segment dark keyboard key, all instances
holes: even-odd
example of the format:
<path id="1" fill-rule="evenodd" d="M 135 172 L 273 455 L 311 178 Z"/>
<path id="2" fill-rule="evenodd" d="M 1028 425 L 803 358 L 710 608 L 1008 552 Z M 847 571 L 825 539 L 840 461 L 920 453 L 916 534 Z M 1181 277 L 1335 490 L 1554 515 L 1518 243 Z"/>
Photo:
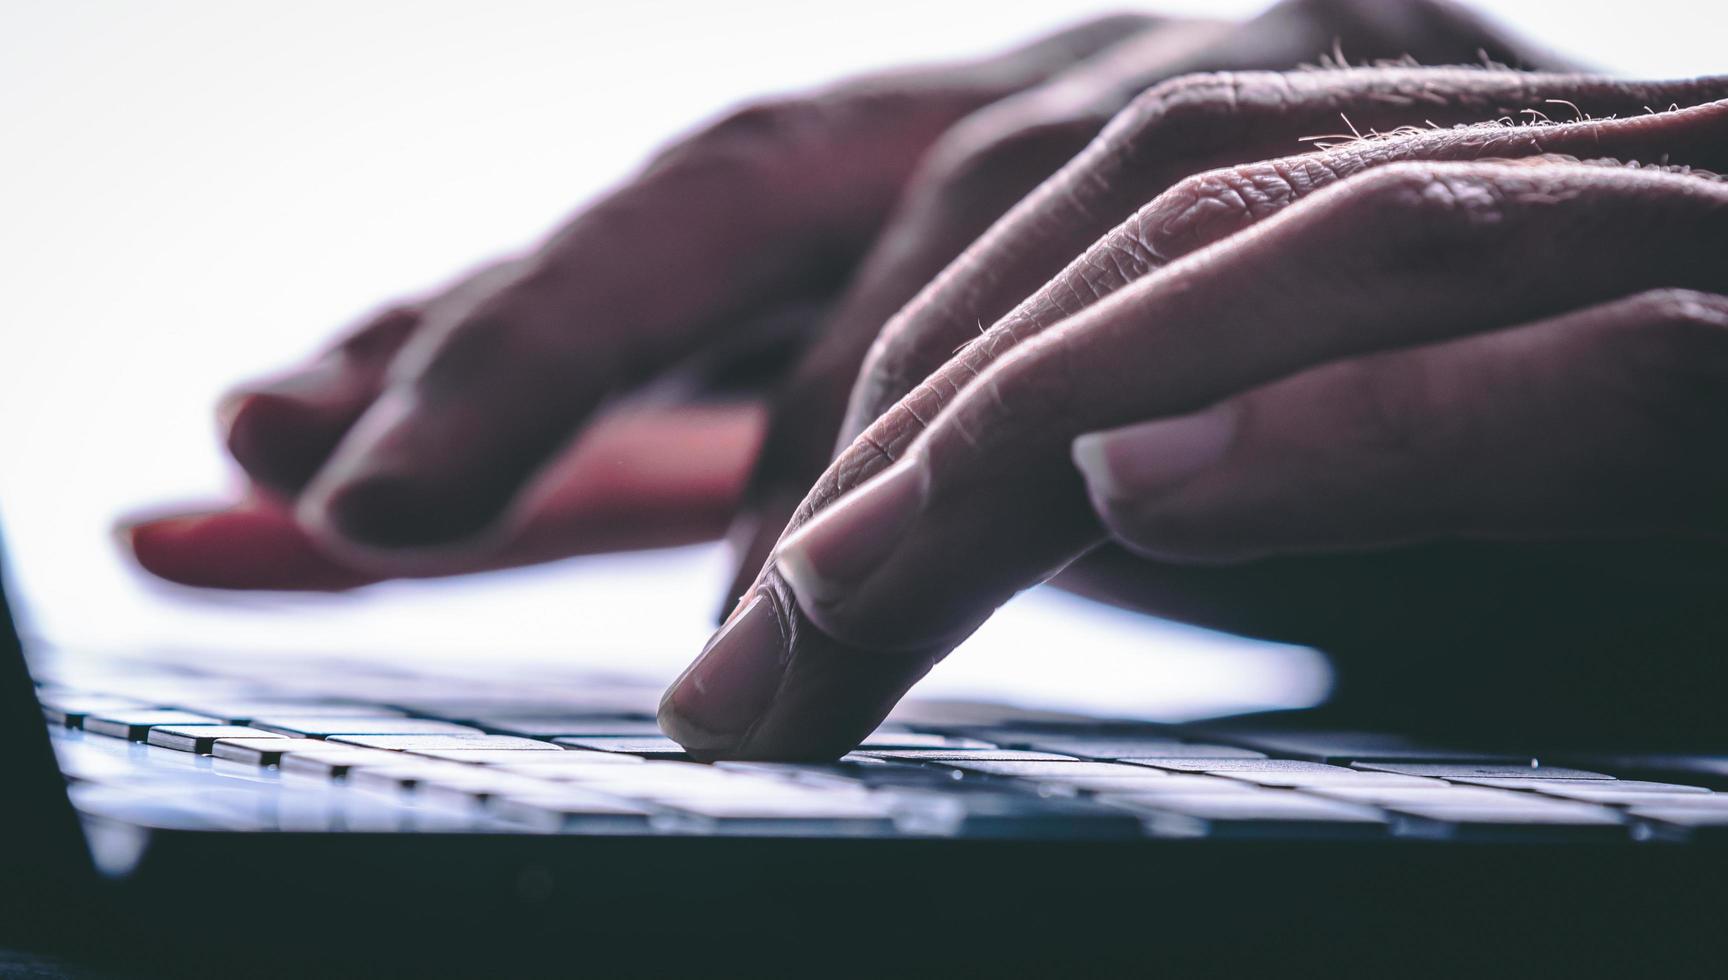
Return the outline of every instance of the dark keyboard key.
<path id="1" fill-rule="evenodd" d="M 890 833 L 895 829 L 888 802 L 860 794 L 824 794 L 806 791 L 775 799 L 697 799 L 678 802 L 656 823 L 669 829 L 735 833 L 848 835 Z"/>
<path id="2" fill-rule="evenodd" d="M 147 703 L 128 698 L 61 693 L 39 694 L 39 702 L 47 719 L 51 722 L 73 728 L 81 727 L 87 716 L 92 713 L 105 713 L 136 710 L 150 710 L 156 707 Z"/>
<path id="3" fill-rule="evenodd" d="M 266 737 L 226 738 L 219 739 L 212 745 L 211 752 L 214 758 L 260 766 L 280 765 L 284 755 L 293 754 L 319 753 L 330 754 L 345 751 L 342 747 L 318 740 L 289 738 L 276 733 L 272 733 Z"/>
<path id="4" fill-rule="evenodd" d="M 959 784 L 965 775 L 957 770 L 874 759 L 819 765 L 792 763 L 743 763 L 723 762 L 715 764 L 715 768 L 778 774 L 785 778 L 819 781 L 837 779 L 872 787 L 948 788 Z"/>
<path id="5" fill-rule="evenodd" d="M 1265 759 L 1197 759 L 1160 757 L 1156 758 L 1133 758 L 1120 760 L 1127 764 L 1145 766 L 1163 770 L 1194 772 L 1240 773 L 1273 773 L 1341 776 L 1353 772 L 1348 768 L 1295 760 Z"/>
<path id="6" fill-rule="evenodd" d="M 458 694 L 451 696 L 399 696 L 386 694 L 377 698 L 381 702 L 416 714 L 467 722 L 482 718 L 566 717 L 580 715 L 622 717 L 652 717 L 657 709 L 659 691 L 650 689 L 620 691 L 597 690 L 584 697 L 553 699 L 544 696 L 506 697 L 487 699 Z"/>
<path id="7" fill-rule="evenodd" d="M 338 717 L 374 717 L 391 716 L 400 717 L 402 713 L 388 708 L 344 702 L 280 700 L 192 699 L 178 706 L 219 718 L 230 724 L 250 725 L 260 717 L 291 718 Z"/>
<path id="8" fill-rule="evenodd" d="M 1090 779 L 1100 777 L 1135 778 L 1143 781 L 1174 778 L 1162 771 L 1145 767 L 1093 761 L 983 761 L 957 760 L 939 763 L 944 766 L 979 775 L 1022 778 L 1037 781 L 1056 781 Z"/>
<path id="9" fill-rule="evenodd" d="M 1347 802 L 1384 807 L 1399 805 L 1448 807 L 1481 806 L 1519 806 L 1525 795 L 1513 791 L 1458 785 L 1437 781 L 1431 786 L 1401 786 L 1332 784 L 1305 788 L 1304 793 Z"/>
<path id="10" fill-rule="evenodd" d="M 1591 802 L 1614 806 L 1625 806 L 1634 809 L 1659 808 L 1664 809 L 1710 811 L 1728 811 L 1728 794 L 1720 793 L 1689 794 L 1653 793 L 1627 793 L 1618 797 L 1578 802 Z"/>
<path id="11" fill-rule="evenodd" d="M 596 765 L 633 764 L 645 761 L 641 756 L 573 749 L 557 753 L 545 752 L 525 752 L 510 749 L 498 750 L 454 750 L 422 749 L 414 753 L 422 756 L 483 766 L 558 768 Z"/>
<path id="12" fill-rule="evenodd" d="M 1131 813 L 1078 798 L 1048 798 L 1012 792 L 957 793 L 912 789 L 892 791 L 897 825 L 902 832 L 919 835 L 994 838 L 1044 837 L 1117 839 L 1142 837 L 1141 821 Z"/>
<path id="13" fill-rule="evenodd" d="M 1262 788 L 1253 784 L 1212 775 L 1191 773 L 1161 773 L 1157 770 L 1147 769 L 1143 771 L 1160 774 L 1152 779 L 1103 775 L 1056 781 L 1044 781 L 1039 784 L 1045 793 L 1054 790 L 1077 790 L 1102 795 L 1128 794 L 1143 797 L 1189 795 L 1240 795 L 1260 792 Z"/>
<path id="14" fill-rule="evenodd" d="M 994 743 L 980 739 L 926 732 L 892 731 L 877 731 L 868 736 L 861 742 L 859 748 L 867 750 L 949 749 L 991 749 L 999 747 Z"/>
<path id="15" fill-rule="evenodd" d="M 482 728 L 500 733 L 539 738 L 598 736 L 653 738 L 662 734 L 656 722 L 650 719 L 632 718 L 550 717 L 499 718 L 489 717 L 474 719 L 474 724 Z"/>
<path id="16" fill-rule="evenodd" d="M 185 711 L 167 710 L 123 710 L 90 715 L 85 718 L 83 728 L 87 732 L 138 741 L 145 740 L 150 729 L 157 726 L 179 725 L 222 724 L 218 719 Z"/>
<path id="17" fill-rule="evenodd" d="M 340 735 L 432 735 L 483 734 L 476 728 L 444 721 L 388 716 L 354 716 L 332 717 L 315 716 L 262 717 L 255 720 L 253 726 L 264 730 L 318 738 L 327 738 Z"/>
<path id="18" fill-rule="evenodd" d="M 492 801 L 492 812 L 502 818 L 542 831 L 584 833 L 640 833 L 650 829 L 651 809 L 640 805 L 573 788 L 562 788 L 508 793 Z"/>
<path id="19" fill-rule="evenodd" d="M 1004 747 L 1029 749 L 1066 754 L 1084 758 L 1107 760 L 1137 757 L 1188 758 L 1265 758 L 1264 753 L 1249 748 L 1187 741 L 1164 735 L 1116 735 L 1112 734 L 1082 735 L 1015 731 L 1004 733 L 996 740 Z"/>
<path id="20" fill-rule="evenodd" d="M 149 730 L 147 738 L 148 744 L 170 749 L 205 755 L 211 754 L 214 743 L 221 738 L 268 738 L 273 736 L 286 740 L 286 736 L 249 727 L 232 725 L 169 725 L 153 727 Z"/>
<path id="21" fill-rule="evenodd" d="M 345 778 L 354 767 L 369 765 L 384 765 L 401 758 L 399 754 L 390 753 L 350 746 L 346 747 L 323 743 L 323 750 L 287 753 L 280 755 L 279 765 L 283 773 L 326 779 Z"/>
<path id="22" fill-rule="evenodd" d="M 1567 761 L 1612 773 L 1617 776 L 1694 783 L 1716 789 L 1728 789 L 1728 756 L 1716 755 L 1657 753 L 1638 753 L 1634 754 L 1600 754 L 1581 756 Z"/>
<path id="23" fill-rule="evenodd" d="M 1023 728 L 1065 725 L 1097 725 L 1097 719 L 1075 714 L 1017 707 L 998 703 L 914 698 L 903 699 L 890 713 L 887 721 L 913 728 L 945 731 L 989 726 L 994 727 Z"/>
<path id="24" fill-rule="evenodd" d="M 1229 725 L 1200 726 L 1201 732 L 1215 738 L 1260 750 L 1271 755 L 1308 761 L 1344 764 L 1356 761 L 1407 762 L 1470 762 L 1503 765 L 1529 765 L 1535 761 L 1534 756 L 1485 752 L 1454 746 L 1438 745 L 1407 736 L 1380 732 L 1336 731 L 1261 731 L 1232 729 Z"/>
<path id="25" fill-rule="evenodd" d="M 1528 766 L 1484 764 L 1404 763 L 1355 763 L 1354 768 L 1365 771 L 1385 772 L 1450 779 L 1577 779 L 1608 780 L 1614 777 L 1599 772 L 1555 766 Z"/>
<path id="26" fill-rule="evenodd" d="M 800 787 L 790 781 L 734 772 L 691 763 L 651 760 L 640 766 L 591 766 L 548 770 L 538 775 L 542 778 L 568 783 L 576 783 L 626 797 L 654 800 L 677 798 L 758 797 L 798 791 Z"/>
<path id="27" fill-rule="evenodd" d="M 1141 814 L 1155 834 L 1173 836 L 1254 837 L 1281 836 L 1316 837 L 1379 837 L 1389 832 L 1388 819 L 1375 808 L 1276 790 L 1266 790 L 1249 794 L 1140 797 L 1134 794 L 1119 794 L 1100 798 L 1106 802 Z"/>
<path id="28" fill-rule="evenodd" d="M 457 764 L 406 756 L 397 754 L 391 761 L 375 763 L 364 761 L 352 766 L 348 774 L 348 783 L 355 788 L 393 793 L 414 791 L 420 784 L 449 776 L 451 768 L 461 768 Z"/>
<path id="29" fill-rule="evenodd" d="M 1348 776 L 1335 773 L 1277 773 L 1217 773 L 1225 778 L 1283 790 L 1317 790 L 1323 786 L 1378 786 L 1384 790 L 1391 788 L 1404 788 L 1408 790 L 1437 790 L 1453 784 L 1442 780 L 1430 780 L 1425 776 L 1402 776 L 1392 773 L 1357 773 L 1347 770 Z"/>
<path id="30" fill-rule="evenodd" d="M 1529 789 L 1546 796 L 1611 805 L 1633 805 L 1648 801 L 1677 801 L 1675 805 L 1690 805 L 1692 800 L 1728 802 L 1728 794 L 1716 794 L 1705 788 L 1668 783 L 1633 780 L 1578 780 L 1558 781 L 1524 780 Z"/>
<path id="31" fill-rule="evenodd" d="M 420 780 L 414 790 L 416 799 L 423 803 L 465 807 L 482 805 L 511 794 L 529 794 L 556 790 L 558 785 L 530 777 L 477 767 L 461 767 L 459 771 L 439 773 L 430 778 Z M 355 771 L 360 775 L 369 774 L 370 770 L 363 768 Z"/>
<path id="32" fill-rule="evenodd" d="M 553 740 L 558 746 L 604 752 L 621 753 L 649 758 L 670 759 L 683 759 L 688 758 L 682 745 L 665 736 L 647 737 L 620 737 L 593 737 L 561 738 Z"/>
<path id="33" fill-rule="evenodd" d="M 894 749 L 853 751 L 846 756 L 843 761 L 870 759 L 909 762 L 1028 762 L 1081 761 L 1072 756 L 1056 753 L 1019 750 L 934 748 L 930 749 Z"/>
<path id="34" fill-rule="evenodd" d="M 1513 839 L 1527 837 L 1566 839 L 1624 840 L 1630 832 L 1621 815 L 1604 807 L 1565 801 L 1544 801 L 1540 803 L 1525 802 L 1517 805 L 1459 806 L 1437 806 L 1418 803 L 1400 803 L 1392 807 L 1404 820 L 1399 823 L 1398 832 L 1406 836 L 1447 839 Z"/>
<path id="35" fill-rule="evenodd" d="M 562 751 L 557 745 L 515 736 L 458 733 L 445 735 L 336 735 L 327 739 L 331 743 L 405 752 L 477 750 Z"/>

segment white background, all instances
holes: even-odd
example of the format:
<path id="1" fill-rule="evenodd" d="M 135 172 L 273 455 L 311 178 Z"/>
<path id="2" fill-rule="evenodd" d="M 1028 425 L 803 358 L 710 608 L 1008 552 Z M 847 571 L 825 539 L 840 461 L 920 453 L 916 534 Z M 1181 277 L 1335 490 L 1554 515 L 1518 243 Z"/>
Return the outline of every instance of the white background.
<path id="1" fill-rule="evenodd" d="M 1083 15 L 1095 5 L 1040 0 L 832 3 L 600 3 L 305 0 L 290 4 L 216 0 L 10 0 L 0 15 L 0 493 L 13 560 L 38 631 L 69 645 L 111 648 L 192 644 L 227 651 L 364 649 L 427 657 L 549 658 L 629 664 L 652 676 L 671 677 L 701 644 L 725 568 L 717 547 L 583 561 L 456 582 L 390 585 L 339 598 L 202 595 L 152 584 L 123 565 L 106 532 L 117 516 L 139 506 L 216 497 L 234 484 L 215 442 L 208 406 L 231 381 L 290 362 L 384 297 L 425 287 L 489 254 L 525 243 L 678 130 L 754 93 L 806 86 L 864 68 L 990 50 Z M 1020 599 L 932 678 L 932 687 L 1163 714 L 1314 700 L 1326 683 L 1313 655 L 1160 626 L 1041 592 Z M 1723 69 L 1721 5 L 1654 0 L 1635 3 L 1496 3 L 1492 12 L 1571 53 L 1624 72 L 1669 77 Z M 1164 9 L 1251 14 L 1260 2 L 1165 3 Z"/>

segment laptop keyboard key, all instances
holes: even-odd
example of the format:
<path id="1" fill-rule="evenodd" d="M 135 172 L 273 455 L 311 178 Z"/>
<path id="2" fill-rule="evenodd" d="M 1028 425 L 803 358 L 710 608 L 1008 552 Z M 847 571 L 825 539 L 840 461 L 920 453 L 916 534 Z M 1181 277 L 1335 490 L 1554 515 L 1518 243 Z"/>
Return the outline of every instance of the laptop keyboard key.
<path id="1" fill-rule="evenodd" d="M 1630 834 L 1620 814 L 1603 807 L 1565 801 L 1544 801 L 1501 805 L 1437 805 L 1417 803 L 1397 804 L 1392 807 L 1400 816 L 1416 819 L 1401 822 L 1398 833 L 1408 836 L 1448 839 L 1493 839 L 1535 837 L 1546 838 L 1623 840 Z"/>
<path id="2" fill-rule="evenodd" d="M 345 702 L 276 700 L 199 699 L 193 698 L 178 707 L 219 718 L 230 724 L 251 725 L 260 717 L 290 718 L 380 716 L 401 717 L 402 713 L 389 708 Z"/>
<path id="3" fill-rule="evenodd" d="M 533 751 L 562 751 L 558 745 L 521 737 L 478 733 L 456 733 L 443 735 L 432 734 L 416 735 L 336 735 L 329 738 L 328 743 L 414 753 L 424 751 L 496 750 Z"/>
<path id="4" fill-rule="evenodd" d="M 1354 764 L 1354 768 L 1365 771 L 1386 772 L 1446 779 L 1572 779 L 1609 780 L 1614 778 L 1604 773 L 1565 767 L 1485 764 L 1413 763 L 1387 763 L 1365 762 Z"/>
<path id="5" fill-rule="evenodd" d="M 44 693 L 39 695 L 39 702 L 47 719 L 51 722 L 71 728 L 80 728 L 89 714 L 135 710 L 152 710 L 154 705 L 127 698 L 59 693 Z"/>
<path id="6" fill-rule="evenodd" d="M 257 718 L 253 723 L 253 727 L 276 732 L 315 738 L 326 738 L 342 735 L 427 735 L 482 734 L 478 728 L 445 721 L 409 718 L 398 716 L 346 716 L 334 717 L 313 715 L 309 716 L 274 716 Z"/>
<path id="7" fill-rule="evenodd" d="M 217 759 L 263 766 L 280 765 L 283 757 L 290 754 L 321 753 L 327 754 L 345 751 L 340 747 L 320 740 L 293 738 L 274 733 L 265 736 L 220 738 L 212 745 L 210 754 Z"/>
<path id="8" fill-rule="evenodd" d="M 1011 777 L 1035 781 L 1069 781 L 1103 777 L 1136 778 L 1142 781 L 1173 778 L 1163 771 L 1144 767 L 1094 761 L 983 761 L 958 760 L 939 763 L 942 766 L 981 776 Z"/>
<path id="9" fill-rule="evenodd" d="M 145 741 L 150 729 L 158 726 L 209 725 L 221 724 L 219 719 L 186 711 L 166 710 L 123 710 L 92 714 L 86 717 L 83 726 L 84 730 L 91 733 L 127 739 L 131 741 Z"/>
<path id="10" fill-rule="evenodd" d="M 282 754 L 279 758 L 281 772 L 321 779 L 338 779 L 346 777 L 354 767 L 368 765 L 385 765 L 400 759 L 402 755 L 369 749 L 321 743 L 322 749 Z"/>
<path id="11" fill-rule="evenodd" d="M 1390 830 L 1387 818 L 1373 807 L 1274 790 L 1248 794 L 1141 797 L 1130 793 L 1100 798 L 1107 802 L 1142 814 L 1155 834 L 1175 836 L 1249 837 L 1285 836 L 1308 837 L 1382 837 Z"/>
<path id="12" fill-rule="evenodd" d="M 654 759 L 670 759 L 679 760 L 688 758 L 682 745 L 665 736 L 645 737 L 619 737 L 594 737 L 560 738 L 553 740 L 558 746 L 603 752 L 620 753 Z"/>
<path id="13" fill-rule="evenodd" d="M 855 751 L 844 757 L 842 762 L 868 759 L 909 762 L 1079 762 L 1073 756 L 1056 753 L 1019 750 L 983 749 L 928 748 L 924 749 L 892 749 Z"/>
<path id="14" fill-rule="evenodd" d="M 1227 741 L 1257 749 L 1274 756 L 1308 761 L 1344 764 L 1357 761 L 1404 762 L 1470 762 L 1503 765 L 1530 765 L 1536 760 L 1532 756 L 1486 752 L 1425 742 L 1411 737 L 1388 733 L 1345 731 L 1325 732 L 1232 730 L 1227 724 L 1209 728 L 1202 726 L 1201 731 Z"/>
<path id="15" fill-rule="evenodd" d="M 547 738 L 596 736 L 654 738 L 662 735 L 657 723 L 651 719 L 629 718 L 555 717 L 526 717 L 522 718 L 480 718 L 474 720 L 474 724 L 489 731 L 526 737 Z"/>
<path id="16" fill-rule="evenodd" d="M 1012 740 L 1014 747 L 1061 753 L 1090 759 L 1107 760 L 1142 757 L 1185 758 L 1266 758 L 1265 753 L 1248 748 L 1179 740 L 1166 736 L 1087 735 L 1016 733 Z"/>
<path id="17" fill-rule="evenodd" d="M 1728 794 L 1716 794 L 1705 788 L 1668 783 L 1633 780 L 1618 780 L 1608 781 L 1586 780 L 1548 781 L 1526 780 L 1529 789 L 1545 796 L 1611 805 L 1627 805 L 1638 804 L 1647 800 L 1673 801 L 1675 805 L 1692 805 L 1694 801 L 1718 801 L 1728 804 Z"/>
<path id="18" fill-rule="evenodd" d="M 1172 771 L 1230 773 L 1275 773 L 1343 776 L 1353 772 L 1348 768 L 1295 760 L 1267 759 L 1194 759 L 1174 757 L 1122 759 L 1124 763 Z"/>
<path id="19" fill-rule="evenodd" d="M 150 728 L 147 738 L 148 744 L 170 749 L 204 755 L 211 754 L 215 742 L 222 738 L 269 738 L 274 734 L 276 738 L 286 739 L 286 736 L 244 726 L 228 725 L 167 725 Z"/>

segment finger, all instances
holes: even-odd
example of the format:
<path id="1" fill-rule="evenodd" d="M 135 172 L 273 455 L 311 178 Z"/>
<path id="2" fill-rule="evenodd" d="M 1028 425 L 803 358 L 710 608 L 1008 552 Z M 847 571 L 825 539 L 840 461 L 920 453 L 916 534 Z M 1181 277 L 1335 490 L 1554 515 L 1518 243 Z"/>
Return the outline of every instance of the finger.
<path id="1" fill-rule="evenodd" d="M 1418 131 L 1387 138 L 1356 139 L 1320 152 L 1206 172 L 1183 180 L 1101 238 L 1045 285 L 908 395 L 891 421 L 875 426 L 850 464 L 834 467 L 811 492 L 799 517 L 806 517 L 901 455 L 923 430 L 924 421 L 935 417 L 973 378 L 1026 341 L 1133 282 L 1156 274 L 1172 261 L 1229 237 L 1348 177 L 1397 162 L 1563 157 L 1570 153 L 1608 154 L 1626 159 L 1661 159 L 1713 169 L 1728 163 L 1728 145 L 1721 140 L 1728 123 L 1728 102 L 1713 102 L 1683 110 L 1553 126 L 1519 127 L 1487 125 Z M 1728 79 L 1715 79 L 1709 84 L 1728 89 Z M 1635 85 L 1633 97 L 1655 92 Z"/>
<path id="2" fill-rule="evenodd" d="M 1198 70 L 1288 68 L 1335 48 L 1360 59 L 1411 58 L 1431 64 L 1494 59 L 1504 63 L 1559 65 L 1560 61 L 1507 38 L 1455 7 L 1427 2 L 1373 3 L 1296 0 L 1233 30 L 1208 21 L 1172 22 L 1107 51 L 1043 84 L 972 115 L 941 139 L 843 301 L 827 332 L 779 399 L 746 507 L 732 533 L 740 563 L 727 595 L 736 599 L 753 580 L 805 490 L 841 446 L 985 325 L 993 322 L 1127 212 L 1182 176 L 1212 167 L 1279 155 L 1299 147 L 1299 138 L 1335 125 L 1349 94 L 1361 95 L 1352 109 L 1369 127 L 1491 118 L 1495 98 L 1528 100 L 1531 90 L 1509 73 L 1464 75 L 1471 97 L 1446 99 L 1435 78 L 1363 85 L 1358 93 L 1347 91 L 1363 73 L 1347 73 L 1336 91 L 1324 91 L 1302 79 L 1230 79 L 1141 99 L 1141 122 L 1118 131 L 1005 221 L 996 235 L 980 240 L 992 223 L 1077 153 L 1129 100 L 1160 81 Z M 848 416 L 845 397 L 885 322 L 883 349 L 860 383 Z M 939 281 L 936 277 L 973 241 L 979 242 Z M 1209 111 L 1216 125 L 1194 125 L 1194 116 Z M 889 318 L 930 285 L 895 323 Z"/>
<path id="3" fill-rule="evenodd" d="M 535 563 L 584 554 L 680 545 L 715 538 L 734 510 L 762 430 L 760 405 L 737 404 L 629 410 L 601 417 L 566 456 L 555 462 L 529 493 L 520 529 L 497 553 L 454 557 L 403 571 L 416 577 L 444 576 Z M 123 543 L 146 571 L 179 584 L 225 589 L 342 590 L 382 580 L 383 576 L 325 553 L 278 501 L 256 497 L 228 507 L 136 521 L 120 531 Z"/>
<path id="4" fill-rule="evenodd" d="M 1497 163 L 1392 165 L 1334 186 L 1263 222 L 1252 236 L 1235 236 L 1130 286 L 1006 354 L 948 404 L 906 458 L 781 544 L 781 571 L 793 570 L 801 608 L 829 633 L 871 646 L 897 648 L 945 638 L 983 612 L 978 599 L 1002 599 L 1078 555 L 1077 542 L 1095 543 L 1096 523 L 1073 508 L 1085 500 L 1067 462 L 1068 443 L 1085 432 L 1188 411 L 1313 364 L 1508 326 L 1643 290 L 1669 286 L 1714 289 L 1728 274 L 1713 250 L 1728 234 L 1728 183 L 1655 171 L 1568 164 L 1522 165 Z M 1549 252 L 1554 241 L 1567 242 L 1564 263 Z M 846 534 L 846 525 L 875 528 L 875 534 Z M 1648 242 L 1635 258 L 1621 243 Z"/>
<path id="5" fill-rule="evenodd" d="M 736 571 L 722 614 L 730 610 L 753 579 L 806 491 L 831 458 L 846 406 L 846 394 L 882 324 L 1007 210 L 1083 148 L 1133 94 L 1182 64 L 1230 28 L 1223 21 L 1173 20 L 1143 32 L 1026 91 L 987 106 L 958 123 L 937 142 L 819 336 L 808 349 L 774 400 L 768 433 L 742 509 L 729 533 L 735 545 Z"/>
<path id="6" fill-rule="evenodd" d="M 1073 447 L 1095 509 L 1115 539 L 1149 558 L 1179 562 L 1236 562 L 1289 553 L 1374 549 L 1444 538 L 1526 539 L 1720 534 L 1728 525 L 1721 503 L 1728 467 L 1711 445 L 1728 417 L 1728 297 L 1662 290 L 1582 311 L 1534 325 L 1324 365 L 1187 415 L 1084 436 Z"/>
<path id="7" fill-rule="evenodd" d="M 662 153 L 642 174 L 581 213 L 517 266 L 511 279 L 466 311 L 434 311 L 391 366 L 384 390 L 352 428 L 306 491 L 297 511 L 310 530 L 362 561 L 380 550 L 452 546 L 491 528 L 517 491 L 588 414 L 612 395 L 674 363 L 765 306 L 825 292 L 871 239 L 923 151 L 954 119 L 1042 78 L 1146 21 L 1109 17 L 1004 55 L 965 66 L 876 77 L 815 95 L 749 106 Z"/>
<path id="8" fill-rule="evenodd" d="M 379 394 L 391 362 L 430 316 L 461 316 L 515 274 L 517 260 L 504 259 L 481 266 L 430 297 L 390 308 L 372 317 L 307 364 L 274 376 L 239 385 L 218 402 L 219 427 L 232 455 L 254 482 L 272 492 L 292 498 L 317 471 L 346 432 Z"/>
<path id="9" fill-rule="evenodd" d="M 1148 91 L 1123 112 L 1102 137 L 972 246 L 947 274 L 885 326 L 859 377 L 841 434 L 852 438 L 980 333 L 980 328 L 1013 313 L 1019 320 L 1050 322 L 1068 316 L 1124 282 L 1235 231 L 1308 189 L 1257 171 L 1238 178 L 1227 169 L 1312 149 L 1314 137 L 1345 130 L 1340 153 L 1318 159 L 1312 178 L 1322 184 L 1390 159 L 1489 151 L 1521 155 L 1542 151 L 1545 134 L 1530 128 L 1462 135 L 1435 131 L 1420 141 L 1356 141 L 1347 129 L 1370 134 L 1418 127 L 1434 130 L 1501 119 L 1526 120 L 1543 109 L 1597 119 L 1647 115 L 1649 106 L 1694 105 L 1728 96 L 1728 78 L 1639 83 L 1589 76 L 1515 73 L 1452 68 L 1221 74 L 1183 78 Z M 1197 183 L 1163 203 L 1163 234 L 1146 248 L 1088 249 L 1122 220 L 1187 177 Z M 1597 133 L 1567 129 L 1562 138 L 1585 155 L 1599 155 L 1583 142 Z M 1638 140 L 1633 126 L 1614 133 L 1622 141 Z M 1209 188 L 1196 175 L 1219 169 Z"/>
<path id="10" fill-rule="evenodd" d="M 779 626 L 778 675 L 763 670 L 764 655 L 722 635 L 692 672 L 738 662 L 733 691 L 752 678 L 760 710 L 743 732 L 719 733 L 704 724 L 710 706 L 697 685 L 674 687 L 662 708 L 662 724 L 714 754 L 795 755 L 835 750 L 847 734 L 832 719 L 861 723 L 1019 590 L 1045 578 L 1103 537 L 1067 458 L 1068 442 L 1084 433 L 1196 408 L 1312 364 L 1521 322 L 1662 285 L 1714 289 L 1728 272 L 1708 256 L 1724 244 L 1727 189 L 1699 178 L 1571 165 L 1397 165 L 1360 176 L 1265 221 L 1252 236 L 1235 236 L 1136 283 L 1005 355 L 968 385 L 940 381 L 932 387 L 957 392 L 909 453 L 782 543 L 777 567 L 758 587 Z M 876 424 L 823 478 L 882 464 L 883 448 L 931 408 L 910 399 Z M 838 707 L 829 678 L 837 670 L 875 672 L 861 703 Z M 1617 243 L 1630 238 L 1655 244 L 1631 257 Z M 1570 242 L 1566 264 L 1551 261 L 1554 241 Z"/>
<path id="11" fill-rule="evenodd" d="M 314 475 L 344 434 L 377 395 L 387 365 L 421 321 L 421 311 L 402 306 L 376 316 L 330 350 L 307 364 L 275 377 L 247 383 L 226 394 L 217 407 L 218 425 L 231 455 L 254 482 L 278 494 L 292 496 Z"/>

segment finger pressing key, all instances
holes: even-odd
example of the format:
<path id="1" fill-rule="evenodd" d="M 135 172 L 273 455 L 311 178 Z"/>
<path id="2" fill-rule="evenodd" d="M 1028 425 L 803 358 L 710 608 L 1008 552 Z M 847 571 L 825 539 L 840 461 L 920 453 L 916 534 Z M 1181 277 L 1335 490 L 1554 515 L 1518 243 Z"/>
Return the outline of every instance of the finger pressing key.
<path id="1" fill-rule="evenodd" d="M 779 672 L 766 711 L 725 740 L 697 724 L 708 708 L 699 691 L 675 687 L 662 707 L 662 722 L 679 740 L 705 739 L 704 752 L 753 756 L 826 754 L 861 736 L 918 676 L 1015 592 L 1041 580 L 1104 537 L 1068 457 L 1069 442 L 1083 433 L 1191 410 L 1304 367 L 1349 356 L 1504 327 L 1664 285 L 1720 290 L 1728 272 L 1712 259 L 1728 242 L 1728 187 L 1694 177 L 1563 163 L 1397 165 L 1352 178 L 1270 218 L 1251 236 L 1234 236 L 1177 262 L 1009 350 L 974 379 L 949 385 L 958 392 L 901 459 L 783 541 L 776 573 L 765 576 L 757 592 L 772 601 L 784 650 L 773 658 L 717 642 L 706 659 L 724 656 L 744 672 L 771 662 Z M 894 413 L 919 413 L 904 402 L 835 465 L 843 469 L 879 452 Z M 1569 242 L 1567 263 L 1533 261 L 1556 240 Z M 1634 255 L 1617 245 L 1628 239 L 1651 243 Z"/>

